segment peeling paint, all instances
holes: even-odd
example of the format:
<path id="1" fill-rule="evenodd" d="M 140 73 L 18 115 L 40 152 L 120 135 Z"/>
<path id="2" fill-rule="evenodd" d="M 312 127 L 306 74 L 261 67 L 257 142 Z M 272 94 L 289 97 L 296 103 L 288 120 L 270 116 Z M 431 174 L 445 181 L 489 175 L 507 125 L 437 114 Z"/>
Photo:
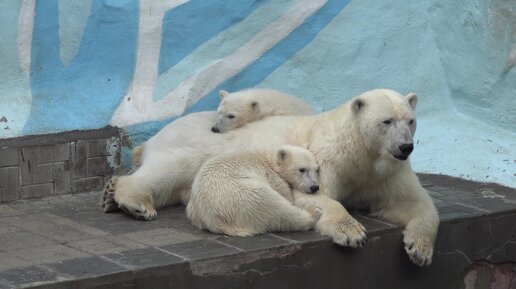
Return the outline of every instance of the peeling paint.
<path id="1" fill-rule="evenodd" d="M 120 146 L 121 142 L 120 143 L 120 138 L 116 137 L 111 137 L 108 142 L 107 145 L 107 159 L 108 165 L 112 172 L 116 173 L 120 167 L 120 150 L 121 150 Z"/>
<path id="2" fill-rule="evenodd" d="M 515 274 L 514 269 L 514 265 L 512 264 L 501 264 L 499 265 L 494 265 L 494 270 L 493 277 L 494 281 L 491 284 L 491 288 L 494 289 L 511 289 L 512 287 L 512 281 Z"/>
<path id="3" fill-rule="evenodd" d="M 464 285 L 465 289 L 475 289 L 475 284 L 477 277 L 477 272 L 473 270 L 467 273 L 464 279 Z"/>
<path id="4" fill-rule="evenodd" d="M 513 281 L 515 274 L 515 263 L 511 263 L 513 262 L 498 264 L 492 264 L 485 261 L 477 261 L 467 268 L 466 268 L 461 288 L 466 289 L 512 289 Z"/>

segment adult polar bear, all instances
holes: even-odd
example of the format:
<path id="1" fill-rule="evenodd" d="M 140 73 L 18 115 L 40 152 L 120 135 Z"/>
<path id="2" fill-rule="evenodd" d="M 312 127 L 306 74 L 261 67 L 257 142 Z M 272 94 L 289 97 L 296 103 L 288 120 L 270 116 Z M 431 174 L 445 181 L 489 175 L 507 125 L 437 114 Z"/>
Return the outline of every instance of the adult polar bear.
<path id="1" fill-rule="evenodd" d="M 106 211 L 119 207 L 138 218 L 152 219 L 156 217 L 155 208 L 170 204 L 187 203 L 193 179 L 204 161 L 210 157 L 228 151 L 270 145 L 288 144 L 306 146 L 316 157 L 320 167 L 320 194 L 311 196 L 322 210 L 322 215 L 316 225 L 316 230 L 333 238 L 334 242 L 354 247 L 361 245 L 365 240 L 364 228 L 335 200 L 342 201 L 345 206 L 367 206 L 374 215 L 389 221 L 405 225 L 404 238 L 405 249 L 413 262 L 421 266 L 431 263 L 434 241 L 438 230 L 439 219 L 432 201 L 420 183 L 407 160 L 413 148 L 412 138 L 416 128 L 414 111 L 418 97 L 412 93 L 405 97 L 394 91 L 381 89 L 369 91 L 330 111 L 311 116 L 279 116 L 269 117 L 224 134 L 211 133 L 211 127 L 217 112 L 205 112 L 190 114 L 170 124 L 145 144 L 142 159 L 142 166 L 132 175 L 115 178 L 107 187 L 101 202 Z"/>

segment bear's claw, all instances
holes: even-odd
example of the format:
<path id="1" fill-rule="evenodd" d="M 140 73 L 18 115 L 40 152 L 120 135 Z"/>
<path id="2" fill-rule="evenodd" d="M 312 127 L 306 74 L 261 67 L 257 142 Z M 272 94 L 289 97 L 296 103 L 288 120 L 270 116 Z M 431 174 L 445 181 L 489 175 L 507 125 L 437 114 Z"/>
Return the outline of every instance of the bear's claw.
<path id="1" fill-rule="evenodd" d="M 423 237 L 409 234 L 406 234 L 404 238 L 405 250 L 408 255 L 410 260 L 414 263 L 419 266 L 425 266 L 430 265 L 432 261 L 433 249 L 433 242 Z"/>
<path id="2" fill-rule="evenodd" d="M 366 230 L 360 223 L 350 216 L 349 217 L 339 222 L 334 222 L 326 221 L 318 222 L 316 228 L 318 232 L 324 235 L 332 237 L 333 241 L 334 242 L 342 246 L 346 246 L 354 248 L 361 247 L 365 245 L 367 241 Z"/>

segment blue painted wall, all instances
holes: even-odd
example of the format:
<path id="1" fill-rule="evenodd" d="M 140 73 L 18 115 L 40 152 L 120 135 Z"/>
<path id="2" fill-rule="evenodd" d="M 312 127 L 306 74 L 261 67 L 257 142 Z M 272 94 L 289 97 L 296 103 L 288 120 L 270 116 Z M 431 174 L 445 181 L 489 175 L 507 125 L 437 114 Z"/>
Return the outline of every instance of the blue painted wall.
<path id="1" fill-rule="evenodd" d="M 30 114 L 21 133 L 27 134 L 101 127 L 109 123 L 114 110 L 128 89 L 133 77 L 137 43 L 138 11 L 138 3 L 131 1 L 93 1 L 90 14 L 76 55 L 68 65 L 64 65 L 60 57 L 59 19 L 58 0 L 36 1 L 31 54 L 31 78 L 32 104 Z"/>
<path id="2" fill-rule="evenodd" d="M 91 129 L 110 124 L 126 128 L 134 144 L 144 141 L 173 119 L 190 112 L 213 109 L 218 105 L 217 91 L 222 88 L 231 91 L 254 86 L 276 88 L 308 100 L 320 111 L 330 109 L 363 91 L 380 87 L 396 89 L 402 93 L 414 91 L 421 97 L 418 106 L 419 124 L 412 163 L 416 171 L 448 174 L 481 181 L 493 181 L 516 187 L 516 68 L 516 2 L 512 0 L 429 0 L 423 1 L 273 0 L 165 0 L 161 1 L 105 0 L 69 1 L 65 0 L 0 2 L 0 55 L 3 64 L 0 68 L 0 138 L 79 129 Z M 12 29 L 12 23 L 17 23 L 17 29 Z"/>

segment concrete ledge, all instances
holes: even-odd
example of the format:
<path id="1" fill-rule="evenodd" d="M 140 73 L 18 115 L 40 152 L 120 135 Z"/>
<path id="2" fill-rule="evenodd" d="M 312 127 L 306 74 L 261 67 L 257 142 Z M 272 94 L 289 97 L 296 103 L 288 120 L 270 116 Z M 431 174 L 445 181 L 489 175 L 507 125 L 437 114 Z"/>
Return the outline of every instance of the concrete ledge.
<path id="1" fill-rule="evenodd" d="M 4 148 L 8 147 L 11 148 L 31 146 L 39 146 L 50 145 L 58 143 L 65 143 L 80 140 L 102 139 L 120 135 L 119 134 L 119 128 L 108 125 L 100 129 L 88 130 L 77 130 L 61 132 L 57 133 L 34 135 L 25 136 L 13 138 L 0 139 L 0 148 Z"/>
<path id="2" fill-rule="evenodd" d="M 108 178 L 120 168 L 120 146 L 121 142 L 119 129 L 112 127 L 107 127 L 99 130 L 77 131 L 0 140 L 0 202 L 7 202 L 22 199 L 40 198 L 57 195 L 88 192 L 101 189 L 105 178 Z"/>
<path id="3" fill-rule="evenodd" d="M 402 230 L 399 226 L 361 215 L 355 215 L 368 229 L 369 242 L 364 248 L 354 250 L 334 245 L 329 239 L 312 232 L 277 233 L 245 238 L 229 237 L 202 232 L 191 226 L 184 213 L 184 208 L 179 206 L 160 211 L 158 219 L 151 222 L 137 221 L 120 213 L 104 214 L 97 208 L 97 193 L 59 196 L 38 200 L 19 201 L 0 205 L 0 288 L 271 288 L 486 288 L 485 284 L 505 284 L 511 289 L 515 272 L 516 252 L 516 190 L 493 184 L 480 184 L 442 176 L 422 175 L 421 179 L 436 203 L 442 220 L 431 267 L 420 268 L 410 263 L 402 245 Z"/>

